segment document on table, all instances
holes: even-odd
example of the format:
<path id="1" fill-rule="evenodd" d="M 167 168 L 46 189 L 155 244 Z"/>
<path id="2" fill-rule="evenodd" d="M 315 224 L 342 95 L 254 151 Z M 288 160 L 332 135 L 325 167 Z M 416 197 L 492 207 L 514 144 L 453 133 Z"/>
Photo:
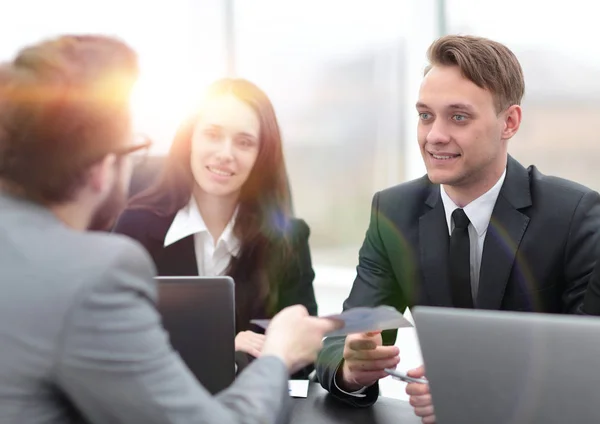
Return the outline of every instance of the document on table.
<path id="1" fill-rule="evenodd" d="M 304 398 L 308 397 L 309 380 L 289 380 L 288 382 L 289 394 L 291 397 Z"/>

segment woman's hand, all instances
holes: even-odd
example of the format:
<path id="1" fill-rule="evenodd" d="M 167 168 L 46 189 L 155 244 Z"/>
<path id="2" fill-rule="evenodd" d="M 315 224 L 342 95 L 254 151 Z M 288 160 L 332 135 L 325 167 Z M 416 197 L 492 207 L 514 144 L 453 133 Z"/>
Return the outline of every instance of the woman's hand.
<path id="1" fill-rule="evenodd" d="M 241 331 L 235 338 L 235 350 L 245 352 L 255 357 L 259 357 L 262 351 L 265 339 L 265 335 L 257 333 L 250 331 Z"/>

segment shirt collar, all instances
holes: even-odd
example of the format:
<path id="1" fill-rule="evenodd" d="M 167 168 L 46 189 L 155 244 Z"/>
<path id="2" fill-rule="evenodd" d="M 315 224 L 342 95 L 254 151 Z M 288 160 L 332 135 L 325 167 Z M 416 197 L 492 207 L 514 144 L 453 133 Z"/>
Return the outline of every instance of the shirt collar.
<path id="1" fill-rule="evenodd" d="M 485 193 L 465 206 L 463 209 L 477 233 L 481 237 L 487 230 L 494 207 L 506 176 L 506 168 L 501 176 L 494 186 Z M 440 185 L 440 192 L 444 207 L 449 233 L 451 234 L 453 226 L 452 219 L 452 213 L 458 207 L 447 194 L 443 185 Z"/>
<path id="2" fill-rule="evenodd" d="M 205 233 L 210 235 L 207 227 L 198 208 L 197 203 L 192 195 L 189 203 L 177 212 L 174 219 L 165 236 L 164 243 L 164 247 L 171 245 L 187 237 L 192 235 Z M 239 239 L 234 235 L 233 230 L 238 211 L 237 207 L 234 213 L 220 237 L 215 244 L 216 248 L 222 241 L 231 255 L 236 256 L 241 246 Z"/>
<path id="3" fill-rule="evenodd" d="M 222 241 L 231 255 L 236 256 L 239 252 L 241 245 L 239 240 L 233 232 L 238 211 L 237 207 L 235 212 L 225 228 L 220 238 L 217 242 L 217 244 Z"/>

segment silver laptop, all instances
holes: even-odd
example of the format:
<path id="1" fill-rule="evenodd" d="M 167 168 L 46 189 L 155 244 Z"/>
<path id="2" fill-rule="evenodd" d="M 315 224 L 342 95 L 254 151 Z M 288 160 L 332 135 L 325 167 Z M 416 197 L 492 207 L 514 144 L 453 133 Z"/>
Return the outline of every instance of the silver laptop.
<path id="1" fill-rule="evenodd" d="M 156 277 L 159 291 L 158 308 L 163 320 L 163 325 L 169 334 L 171 343 L 188 367 L 204 387 L 214 394 L 228 387 L 235 380 L 235 306 L 234 283 L 230 277 Z"/>
<path id="2" fill-rule="evenodd" d="M 600 383 L 600 318 L 541 314 L 424 307 L 415 307 L 413 313 L 438 423 L 535 424 L 600 423 L 599 391 Z"/>

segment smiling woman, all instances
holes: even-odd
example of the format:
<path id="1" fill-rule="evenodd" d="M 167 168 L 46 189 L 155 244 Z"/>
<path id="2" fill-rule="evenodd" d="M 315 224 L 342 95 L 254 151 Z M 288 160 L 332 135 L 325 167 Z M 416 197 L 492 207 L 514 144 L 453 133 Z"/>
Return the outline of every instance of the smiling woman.
<path id="1" fill-rule="evenodd" d="M 115 231 L 128 235 L 144 245 L 154 260 L 159 276 L 201 276 L 230 275 L 235 281 L 236 326 L 238 332 L 235 343 L 240 371 L 250 357 L 259 357 L 264 337 L 263 330 L 250 324 L 251 319 L 270 318 L 283 308 L 295 304 L 303 304 L 312 316 L 317 314 L 317 308 L 313 287 L 314 276 L 308 242 L 309 228 L 303 220 L 291 218 L 290 196 L 279 125 L 272 105 L 265 93 L 249 81 L 238 79 L 223 79 L 211 84 L 195 113 L 180 126 L 170 148 L 163 172 L 154 185 L 135 196 L 115 227 Z M 306 377 L 311 370 L 307 368 L 298 377 Z"/>

